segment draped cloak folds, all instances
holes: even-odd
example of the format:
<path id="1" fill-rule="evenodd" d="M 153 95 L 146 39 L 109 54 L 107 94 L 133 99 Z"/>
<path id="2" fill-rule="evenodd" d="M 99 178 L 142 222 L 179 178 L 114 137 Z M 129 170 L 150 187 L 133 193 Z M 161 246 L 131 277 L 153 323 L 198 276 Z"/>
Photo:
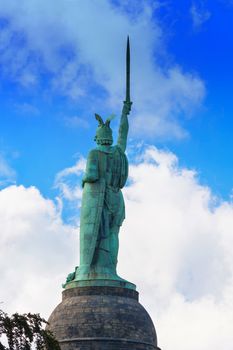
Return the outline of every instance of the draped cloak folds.
<path id="1" fill-rule="evenodd" d="M 97 148 L 90 151 L 88 156 L 85 174 L 83 180 L 84 185 L 82 199 L 80 227 L 80 266 L 78 270 L 78 275 L 80 276 L 89 274 L 93 269 L 97 272 L 103 270 L 113 272 L 116 268 L 116 261 L 112 258 L 118 253 L 112 250 L 116 249 L 109 244 L 109 239 L 112 234 L 118 234 L 119 229 L 125 217 L 125 209 L 123 196 L 121 190 L 125 185 L 128 175 L 128 161 L 125 154 L 118 145 L 109 148 L 108 152 Z"/>

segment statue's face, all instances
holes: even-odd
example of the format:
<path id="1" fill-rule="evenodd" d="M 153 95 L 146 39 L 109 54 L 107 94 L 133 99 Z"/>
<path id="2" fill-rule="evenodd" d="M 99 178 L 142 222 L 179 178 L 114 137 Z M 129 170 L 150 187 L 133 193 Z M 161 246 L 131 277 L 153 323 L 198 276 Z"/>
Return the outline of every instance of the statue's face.
<path id="1" fill-rule="evenodd" d="M 104 124 L 99 126 L 98 127 L 96 133 L 95 140 L 97 144 L 104 145 L 111 145 L 113 142 L 112 133 L 112 129 L 108 126 Z"/>

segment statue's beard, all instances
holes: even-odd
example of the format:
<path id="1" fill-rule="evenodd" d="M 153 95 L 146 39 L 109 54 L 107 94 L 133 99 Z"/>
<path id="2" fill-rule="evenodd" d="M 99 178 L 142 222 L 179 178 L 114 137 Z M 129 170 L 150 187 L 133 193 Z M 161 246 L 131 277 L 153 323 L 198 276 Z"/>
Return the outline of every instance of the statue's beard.
<path id="1" fill-rule="evenodd" d="M 98 145 L 112 145 L 113 141 L 112 140 L 102 139 L 98 139 L 98 138 L 95 140 Z"/>

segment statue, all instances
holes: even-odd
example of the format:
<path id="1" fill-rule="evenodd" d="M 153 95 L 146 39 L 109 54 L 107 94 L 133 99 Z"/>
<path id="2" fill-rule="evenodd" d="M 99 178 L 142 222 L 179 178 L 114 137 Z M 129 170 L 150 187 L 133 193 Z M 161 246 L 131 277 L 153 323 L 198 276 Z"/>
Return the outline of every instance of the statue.
<path id="1" fill-rule="evenodd" d="M 157 346 L 157 337 L 153 323 L 148 313 L 138 301 L 139 294 L 136 289 L 136 285 L 118 276 L 116 271 L 119 241 L 118 243 L 118 235 L 125 216 L 125 209 L 123 196 L 121 190 L 125 185 L 128 174 L 128 161 L 125 153 L 126 149 L 129 124 L 128 119 L 132 103 L 130 99 L 130 75 L 129 38 L 127 43 L 126 98 L 123 105 L 117 142 L 114 146 L 110 125 L 112 116 L 105 121 L 97 113 L 95 116 L 98 122 L 98 126 L 95 137 L 97 147 L 90 151 L 87 159 L 86 170 L 82 181 L 83 189 L 80 224 L 80 267 L 76 266 L 74 272 L 69 274 L 64 285 L 65 289 L 62 294 L 62 302 L 55 308 L 48 321 L 48 327 L 56 336 L 63 350 L 78 349 L 96 349 L 161 350 Z"/>
<path id="2" fill-rule="evenodd" d="M 127 144 L 128 127 L 128 116 L 130 112 L 132 103 L 130 100 L 130 56 L 129 37 L 127 41 L 126 66 L 126 98 L 123 104 L 118 136 L 117 144 L 113 146 L 113 142 L 112 131 L 110 127 L 111 117 L 104 122 L 100 115 L 95 114 L 95 117 L 98 122 L 98 126 L 95 137 L 97 147 L 90 151 L 87 159 L 86 170 L 82 181 L 83 191 L 81 209 L 80 232 L 80 266 L 76 268 L 74 273 L 69 275 L 67 279 L 67 284 L 73 281 L 107 280 L 126 281 L 122 279 L 117 275 L 116 271 L 119 242 L 118 238 L 120 227 L 125 217 L 125 209 L 123 196 L 121 190 L 125 185 L 128 175 L 128 161 L 125 152 Z"/>

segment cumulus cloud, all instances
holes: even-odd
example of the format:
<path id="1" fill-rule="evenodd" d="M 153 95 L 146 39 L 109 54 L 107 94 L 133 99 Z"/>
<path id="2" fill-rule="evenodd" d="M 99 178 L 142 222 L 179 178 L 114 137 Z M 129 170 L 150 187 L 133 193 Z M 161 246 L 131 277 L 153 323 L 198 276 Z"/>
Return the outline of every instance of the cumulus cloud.
<path id="1" fill-rule="evenodd" d="M 127 216 L 120 233 L 119 275 L 135 283 L 140 293 L 140 300 L 152 317 L 157 329 L 160 347 L 169 350 L 193 350 L 199 348 L 205 350 L 230 349 L 233 339 L 232 330 L 233 314 L 232 310 L 233 300 L 233 259 L 232 250 L 233 204 L 216 198 L 209 188 L 200 184 L 197 173 L 193 170 L 180 167 L 178 159 L 172 152 L 160 150 L 154 147 L 145 147 L 137 157 L 131 154 L 135 161 L 130 168 L 129 184 L 124 190 Z M 62 221 L 61 216 L 62 207 L 60 203 L 44 198 L 35 187 L 10 186 L 0 191 L 1 271 L 1 294 L 2 308 L 9 312 L 22 311 L 40 312 L 44 316 L 48 316 L 55 304 L 59 302 L 62 282 L 67 274 L 78 264 L 78 230 Z M 76 204 L 76 214 L 78 218 L 78 204 L 80 200 L 80 194 L 74 198 L 71 194 L 73 182 L 77 184 L 77 178 L 82 174 L 86 161 L 82 159 L 72 167 L 63 170 L 57 176 L 57 184 L 65 182 L 73 175 L 73 180 L 66 184 L 69 192 L 62 192 L 62 200 L 66 199 Z"/>
<path id="2" fill-rule="evenodd" d="M 25 102 L 21 104 L 16 104 L 15 107 L 16 111 L 23 115 L 29 116 L 32 117 L 36 117 L 40 115 L 40 112 L 38 108 L 34 105 L 30 104 L 26 102 Z"/>
<path id="3" fill-rule="evenodd" d="M 67 127 L 75 128 L 79 128 L 88 129 L 90 126 L 88 122 L 84 119 L 80 117 L 76 116 L 71 116 L 73 117 L 66 117 L 64 118 L 64 122 Z"/>
<path id="4" fill-rule="evenodd" d="M 112 2 L 105 0 L 99 1 L 88 0 L 80 2 L 76 1 L 56 0 L 46 1 L 37 0 L 31 1 L 24 0 L 12 2 L 0 2 L 0 17 L 5 18 L 5 24 L 2 28 L 0 38 L 1 65 L 6 74 L 26 87 L 39 86 L 41 79 L 45 90 L 45 76 L 49 82 L 46 89 L 47 93 L 58 92 L 75 100 L 82 98 L 91 110 L 93 105 L 102 110 L 108 108 L 113 110 L 120 109 L 119 103 L 124 100 L 125 43 L 127 34 L 131 36 L 132 56 L 132 99 L 136 100 L 134 124 L 132 129 L 137 135 L 182 138 L 187 134 L 178 120 L 186 113 L 190 114 L 193 109 L 201 104 L 205 93 L 204 83 L 197 74 L 186 72 L 176 63 L 168 63 L 164 39 L 165 34 L 162 30 L 157 18 L 156 9 L 158 2 L 137 2 L 137 6 L 131 2 L 125 2 L 115 7 Z"/>
<path id="5" fill-rule="evenodd" d="M 194 29 L 199 30 L 203 25 L 206 21 L 208 21 L 211 16 L 211 12 L 204 8 L 204 6 L 203 2 L 198 3 L 193 3 L 190 9 L 190 12 L 192 19 Z"/>
<path id="6" fill-rule="evenodd" d="M 23 186 L 10 186 L 0 191 L 0 229 L 1 233 L 0 240 L 1 253 L 0 262 L 1 288 L 0 296 L 1 306 L 2 309 L 11 313 L 16 312 L 39 312 L 45 317 L 60 300 L 60 291 L 61 285 L 64 281 L 68 272 L 72 271 L 75 264 L 75 256 L 78 250 L 74 248 L 77 242 L 75 229 L 71 226 L 63 224 L 60 215 L 60 209 L 59 205 L 52 201 L 44 198 L 36 188 L 32 187 L 26 188 Z"/>
<path id="7" fill-rule="evenodd" d="M 86 161 L 82 156 L 77 160 L 75 165 L 64 169 L 57 174 L 55 178 L 54 185 L 55 189 L 59 190 L 59 197 L 62 208 L 62 214 L 64 219 L 69 222 L 79 227 L 79 211 L 81 206 L 82 188 L 82 177 L 85 167 Z"/>
<path id="8" fill-rule="evenodd" d="M 81 197 L 81 177 L 83 173 L 85 168 L 86 161 L 85 159 L 81 157 L 76 163 L 75 165 L 64 169 L 57 174 L 55 180 L 55 185 L 54 183 L 55 188 L 59 189 L 61 197 L 70 201 L 79 200 Z"/>
<path id="9" fill-rule="evenodd" d="M 5 158 L 1 153 L 0 155 L 0 187 L 6 186 L 6 185 L 10 183 L 14 183 L 16 178 L 16 174 L 15 170 L 11 167 Z"/>
<path id="10" fill-rule="evenodd" d="M 130 185 L 124 189 L 127 217 L 120 234 L 120 245 L 119 270 L 120 275 L 136 283 L 141 294 L 141 301 L 149 311 L 157 328 L 160 346 L 167 349 L 192 350 L 199 348 L 206 350 L 217 349 L 220 345 L 227 349 L 231 348 L 233 338 L 232 327 L 233 314 L 232 309 L 233 269 L 232 247 L 233 207 L 232 202 L 222 202 L 214 196 L 209 188 L 201 185 L 195 171 L 180 167 L 174 154 L 149 146 L 138 160 L 137 164 L 131 166 L 130 173 Z"/>

